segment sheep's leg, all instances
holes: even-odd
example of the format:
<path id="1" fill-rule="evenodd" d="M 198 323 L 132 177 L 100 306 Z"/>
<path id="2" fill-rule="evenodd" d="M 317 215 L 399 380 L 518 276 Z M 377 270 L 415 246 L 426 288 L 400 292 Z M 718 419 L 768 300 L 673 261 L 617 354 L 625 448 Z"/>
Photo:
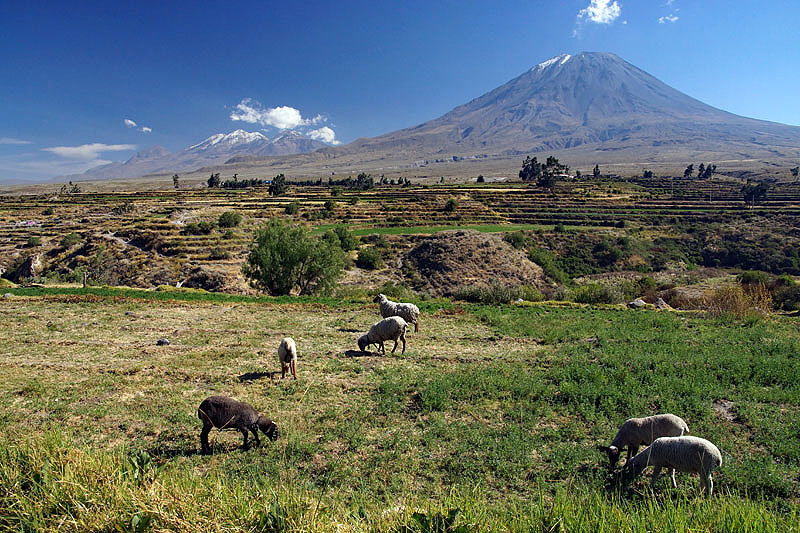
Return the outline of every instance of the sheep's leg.
<path id="1" fill-rule="evenodd" d="M 283 362 L 281 365 L 282 379 L 286 378 L 285 377 L 286 371 L 287 369 L 285 364 Z"/>
<path id="2" fill-rule="evenodd" d="M 672 468 L 671 473 L 671 477 L 672 483 L 674 488 L 677 488 L 677 485 L 675 477 L 676 470 Z"/>
<path id="3" fill-rule="evenodd" d="M 260 440 L 258 434 L 258 427 L 253 427 L 249 429 L 252 433 L 255 441 L 255 447 L 259 447 L 260 445 Z"/>
<path id="4" fill-rule="evenodd" d="M 394 354 L 396 350 L 398 343 L 398 339 L 394 339 L 394 343 L 393 350 L 392 348 L 391 354 Z"/>
<path id="5" fill-rule="evenodd" d="M 382 341 L 380 341 L 378 345 L 379 346 L 379 350 L 384 356 L 385 354 L 385 349 L 384 342 Z"/>
<path id="6" fill-rule="evenodd" d="M 415 333 L 418 332 L 418 320 L 414 322 L 415 332 Z"/>
<path id="7" fill-rule="evenodd" d="M 405 352 L 406 344 L 405 333 L 404 331 L 400 338 L 402 341 L 403 346 L 402 350 L 402 354 L 406 353 Z"/>
<path id="8" fill-rule="evenodd" d="M 709 472 L 706 479 L 704 480 L 707 481 L 703 484 L 706 491 L 710 498 L 713 494 L 713 481 L 711 473 Z M 703 480 L 702 476 L 701 478 L 701 482 Z"/>
<path id="9" fill-rule="evenodd" d="M 651 487 L 654 491 L 656 487 L 656 483 L 661 471 L 661 467 L 654 467 L 654 471 L 652 476 Z"/>
<path id="10" fill-rule="evenodd" d="M 293 359 L 291 362 L 291 369 L 293 376 L 295 380 L 297 379 L 296 366 L 296 360 Z"/>
<path id="11" fill-rule="evenodd" d="M 241 434 L 242 432 L 243 438 L 243 443 L 242 448 L 243 450 L 247 450 L 249 449 L 248 438 L 248 430 L 243 428 L 244 429 L 240 429 Z"/>
<path id="12" fill-rule="evenodd" d="M 210 454 L 211 450 L 208 441 L 208 436 L 211 429 L 212 425 L 204 422 L 200 437 L 201 445 L 201 453 L 205 455 Z"/>
<path id="13" fill-rule="evenodd" d="M 639 447 L 638 445 L 629 445 L 627 449 L 628 453 L 628 455 L 626 459 L 626 463 L 632 459 L 638 453 Z"/>

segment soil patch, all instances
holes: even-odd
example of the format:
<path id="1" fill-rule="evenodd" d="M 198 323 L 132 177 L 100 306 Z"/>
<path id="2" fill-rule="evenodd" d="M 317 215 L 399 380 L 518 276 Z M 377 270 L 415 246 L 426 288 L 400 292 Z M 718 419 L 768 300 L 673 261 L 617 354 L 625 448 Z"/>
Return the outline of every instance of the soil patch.
<path id="1" fill-rule="evenodd" d="M 496 235 L 470 230 L 445 231 L 423 239 L 406 255 L 405 265 L 420 275 L 415 284 L 435 296 L 451 296 L 460 286 L 487 285 L 496 282 L 512 286 L 531 285 L 541 290 L 548 287 L 541 267 L 529 260 L 525 253 L 516 249 Z"/>

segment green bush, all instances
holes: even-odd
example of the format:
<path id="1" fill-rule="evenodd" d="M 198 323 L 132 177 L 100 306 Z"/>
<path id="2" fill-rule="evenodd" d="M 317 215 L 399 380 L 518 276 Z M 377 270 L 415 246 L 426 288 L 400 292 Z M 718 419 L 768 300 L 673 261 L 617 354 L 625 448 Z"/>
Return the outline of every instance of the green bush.
<path id="1" fill-rule="evenodd" d="M 54 214 L 54 211 L 52 207 L 48 207 L 44 209 L 42 213 L 45 216 L 49 216 Z"/>
<path id="2" fill-rule="evenodd" d="M 298 213 L 300 205 L 297 201 L 293 201 L 286 205 L 284 209 L 286 214 L 291 215 Z"/>
<path id="3" fill-rule="evenodd" d="M 510 244 L 517 249 L 521 249 L 525 246 L 526 240 L 525 234 L 521 231 L 515 231 L 504 236 L 504 240 Z"/>
<path id="4" fill-rule="evenodd" d="M 25 244 L 25 247 L 35 247 L 41 245 L 41 238 L 37 236 L 32 236 L 27 239 L 27 240 Z"/>
<path id="5" fill-rule="evenodd" d="M 242 273 L 253 287 L 266 292 L 273 296 L 286 295 L 296 290 L 300 295 L 329 293 L 342 273 L 344 266 L 344 252 L 329 239 L 318 239 L 304 228 L 278 218 L 272 218 L 261 228 L 256 231 L 251 250 L 242 267 Z"/>
<path id="6" fill-rule="evenodd" d="M 340 247 L 345 251 L 350 251 L 355 249 L 359 246 L 359 241 L 351 232 L 347 230 L 346 226 L 338 226 L 333 229 L 333 233 L 338 237 Z"/>
<path id="7" fill-rule="evenodd" d="M 590 283 L 577 287 L 572 291 L 571 298 L 573 302 L 588 304 L 598 304 L 603 303 L 608 304 L 619 303 L 624 300 L 624 295 L 615 289 L 599 283 Z"/>
<path id="8" fill-rule="evenodd" d="M 360 268 L 368 270 L 375 270 L 383 267 L 383 260 L 380 251 L 373 246 L 363 248 L 358 251 L 358 256 L 355 264 Z"/>
<path id="9" fill-rule="evenodd" d="M 329 199 L 324 202 L 323 206 L 324 210 L 328 212 L 330 214 L 332 214 L 335 209 L 337 205 L 337 202 L 331 199 Z"/>
<path id="10" fill-rule="evenodd" d="M 202 221 L 198 223 L 193 222 L 185 225 L 183 232 L 188 235 L 209 235 L 214 229 L 216 225 L 212 222 L 206 221 Z"/>
<path id="11" fill-rule="evenodd" d="M 218 223 L 219 228 L 230 228 L 238 226 L 242 220 L 242 214 L 232 211 L 226 211 L 219 216 Z"/>
<path id="12" fill-rule="evenodd" d="M 534 287 L 525 285 L 513 286 L 497 282 L 493 282 L 489 285 L 473 285 L 461 287 L 456 290 L 454 294 L 454 299 L 468 302 L 490 304 L 495 305 L 506 304 L 519 299 L 530 301 L 541 301 L 545 297 Z"/>
<path id="13" fill-rule="evenodd" d="M 773 303 L 775 308 L 787 311 L 796 311 L 800 310 L 800 284 L 794 284 L 782 287 L 776 290 L 773 297 Z"/>
<path id="14" fill-rule="evenodd" d="M 64 235 L 60 241 L 60 246 L 66 248 L 70 247 L 79 243 L 81 239 L 80 235 L 74 232 Z"/>
<path id="15" fill-rule="evenodd" d="M 454 198 L 450 198 L 446 203 L 444 207 L 444 211 L 448 213 L 451 213 L 455 211 L 458 207 L 458 201 Z"/>
<path id="16" fill-rule="evenodd" d="M 554 232 L 557 233 L 566 233 L 566 228 L 564 224 L 563 223 L 559 223 L 554 226 Z"/>
<path id="17" fill-rule="evenodd" d="M 740 284 L 745 285 L 756 284 L 760 283 L 765 285 L 769 282 L 770 278 L 769 273 L 757 270 L 749 270 L 743 272 L 737 276 L 737 280 Z"/>
<path id="18" fill-rule="evenodd" d="M 551 251 L 542 248 L 534 247 L 529 249 L 528 254 L 529 259 L 540 266 L 543 270 L 546 276 L 555 281 L 562 284 L 567 282 L 569 277 L 558 265 L 555 256 Z"/>
<path id="19" fill-rule="evenodd" d="M 215 247 L 210 250 L 209 254 L 209 258 L 213 260 L 223 260 L 228 259 L 231 257 L 228 251 L 221 247 Z"/>

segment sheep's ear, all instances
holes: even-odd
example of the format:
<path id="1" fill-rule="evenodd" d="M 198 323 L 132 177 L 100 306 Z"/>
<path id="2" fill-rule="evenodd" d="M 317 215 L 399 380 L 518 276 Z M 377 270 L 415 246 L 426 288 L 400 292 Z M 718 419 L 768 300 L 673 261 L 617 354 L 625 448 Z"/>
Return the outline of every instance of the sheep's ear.
<path id="1" fill-rule="evenodd" d="M 609 446 L 608 449 L 609 452 L 615 454 L 619 454 L 619 449 L 615 446 Z"/>

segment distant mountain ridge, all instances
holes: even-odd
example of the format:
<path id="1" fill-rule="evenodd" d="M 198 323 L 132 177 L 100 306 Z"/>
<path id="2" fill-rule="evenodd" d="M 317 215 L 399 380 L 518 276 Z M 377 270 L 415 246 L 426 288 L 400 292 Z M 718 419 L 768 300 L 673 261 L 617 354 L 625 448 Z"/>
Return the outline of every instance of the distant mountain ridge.
<path id="1" fill-rule="evenodd" d="M 259 132 L 250 132 L 240 129 L 227 134 L 215 134 L 196 144 L 174 153 L 161 146 L 151 146 L 135 154 L 125 162 L 115 162 L 90 169 L 82 174 L 69 176 L 74 179 L 110 179 L 141 176 L 161 172 L 178 172 L 189 171 L 208 166 L 220 165 L 237 156 L 280 156 L 311 152 L 327 145 L 296 132 L 290 131 L 271 139 Z"/>

